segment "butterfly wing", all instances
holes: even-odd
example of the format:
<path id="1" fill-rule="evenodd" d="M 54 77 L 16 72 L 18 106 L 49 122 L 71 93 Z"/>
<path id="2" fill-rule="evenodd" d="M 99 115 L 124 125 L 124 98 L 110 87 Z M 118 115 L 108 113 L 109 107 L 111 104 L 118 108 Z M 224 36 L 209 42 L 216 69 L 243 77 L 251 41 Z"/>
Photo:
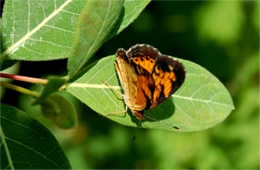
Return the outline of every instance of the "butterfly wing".
<path id="1" fill-rule="evenodd" d="M 153 103 L 152 104 L 150 108 L 156 107 L 155 106 L 171 96 L 183 83 L 185 78 L 185 73 L 183 65 L 179 62 L 170 57 L 166 56 L 158 56 L 160 57 L 156 58 L 155 65 L 152 72 L 151 76 L 153 77 L 155 83 L 155 87 L 151 103 Z"/>
<path id="2" fill-rule="evenodd" d="M 181 86 L 184 81 L 185 77 L 185 73 L 183 65 L 179 62 L 170 57 L 163 55 L 155 48 L 149 45 L 144 44 L 140 45 L 139 44 L 134 46 L 127 51 L 127 55 L 133 64 L 137 73 L 138 77 L 137 95 L 146 100 L 146 109 L 152 108 L 154 107 L 168 98 Z"/>
<path id="3" fill-rule="evenodd" d="M 179 62 L 170 57 L 162 55 L 157 49 L 149 45 L 141 44 L 137 44 L 126 51 L 123 49 L 118 50 L 115 63 L 115 67 L 122 86 L 124 91 L 124 99 L 126 104 L 131 110 L 136 117 L 140 120 L 144 119 L 143 110 L 152 108 L 162 102 L 169 97 L 180 87 L 183 82 L 185 78 L 185 73 L 183 65 Z"/>
<path id="4" fill-rule="evenodd" d="M 118 77 L 119 77 L 120 83 L 124 91 L 124 100 L 126 104 L 137 118 L 142 120 L 143 116 L 141 112 L 138 112 L 144 110 L 146 106 L 146 100 L 141 97 L 138 91 L 139 90 L 141 89 L 137 87 L 140 83 L 135 69 L 130 62 L 124 50 L 125 49 L 119 49 L 116 56 L 115 66 Z"/>
<path id="5" fill-rule="evenodd" d="M 162 54 L 155 48 L 149 45 L 143 44 L 137 44 L 129 49 L 126 53 L 127 53 L 127 55 L 131 61 L 135 65 L 141 68 L 151 74 L 153 70 L 153 68 L 155 64 L 155 59 Z M 138 71 L 142 69 L 137 70 Z"/>

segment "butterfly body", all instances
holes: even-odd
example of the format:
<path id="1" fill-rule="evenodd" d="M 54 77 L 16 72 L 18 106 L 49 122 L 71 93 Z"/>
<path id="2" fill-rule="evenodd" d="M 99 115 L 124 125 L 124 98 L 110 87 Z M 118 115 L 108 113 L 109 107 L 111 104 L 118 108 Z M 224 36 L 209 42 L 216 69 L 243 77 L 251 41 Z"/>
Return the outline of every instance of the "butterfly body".
<path id="1" fill-rule="evenodd" d="M 137 44 L 126 51 L 123 49 L 118 49 L 116 56 L 115 66 L 116 70 L 118 76 L 124 92 L 124 101 L 127 106 L 132 112 L 137 119 L 142 120 L 144 119 L 143 111 L 149 109 L 153 108 L 168 98 L 181 86 L 184 81 L 185 77 L 185 73 L 183 65 L 178 61 L 169 56 L 163 55 L 155 48 L 149 45 L 143 44 Z"/>

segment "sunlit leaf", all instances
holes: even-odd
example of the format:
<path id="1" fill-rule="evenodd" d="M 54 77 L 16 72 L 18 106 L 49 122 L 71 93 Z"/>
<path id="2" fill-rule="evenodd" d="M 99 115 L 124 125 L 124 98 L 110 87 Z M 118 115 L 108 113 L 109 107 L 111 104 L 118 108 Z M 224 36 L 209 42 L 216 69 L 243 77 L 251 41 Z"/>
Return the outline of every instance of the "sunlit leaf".
<path id="1" fill-rule="evenodd" d="M 0 131 L 1 141 L 0 139 L 1 153 L 1 169 L 71 169 L 69 162 L 64 154 L 62 149 L 52 134 L 43 126 L 35 120 L 31 118 L 25 113 L 13 107 L 7 105 L 1 104 L 0 107 L 1 111 L 0 118 L 1 118 Z"/>
<path id="2" fill-rule="evenodd" d="M 147 115 L 156 121 L 150 119 L 146 117 L 146 121 L 142 122 L 142 127 L 175 131 L 177 130 L 172 127 L 181 128 L 177 131 L 197 131 L 211 127 L 224 120 L 234 108 L 232 100 L 228 92 L 221 82 L 205 69 L 198 65 L 189 61 L 179 59 L 184 64 L 186 71 L 186 79 L 184 83 L 181 87 L 172 97 L 153 109 L 145 111 L 145 115 Z M 139 122 L 132 116 L 131 112 L 124 114 L 125 106 L 123 100 L 119 99 L 114 91 L 115 89 L 120 90 L 120 87 L 113 63 L 115 59 L 113 55 L 100 60 L 97 64 L 80 78 L 68 86 L 67 91 L 79 99 L 100 114 L 123 125 L 136 127 Z M 102 81 L 105 81 L 113 86 L 114 90 L 105 85 Z"/>
<path id="3" fill-rule="evenodd" d="M 11 59 L 26 60 L 32 60 L 37 61 L 59 59 L 68 57 L 71 47 L 78 17 L 87 0 L 44 0 L 40 1 L 30 0 L 9 0 L 5 2 L 2 21 L 3 31 L 3 38 L 5 42 L 6 51 L 1 51 L 1 57 L 7 57 Z"/>
<path id="4" fill-rule="evenodd" d="M 16 63 L 16 61 L 9 60 L 5 60 L 5 57 L 0 57 L 0 71 L 7 69 L 9 67 L 10 67 Z M 1 52 L 6 50 L 5 39 L 3 37 L 3 33 L 2 29 L 3 29 L 2 23 L 2 19 L 0 19 L 0 52 Z"/>

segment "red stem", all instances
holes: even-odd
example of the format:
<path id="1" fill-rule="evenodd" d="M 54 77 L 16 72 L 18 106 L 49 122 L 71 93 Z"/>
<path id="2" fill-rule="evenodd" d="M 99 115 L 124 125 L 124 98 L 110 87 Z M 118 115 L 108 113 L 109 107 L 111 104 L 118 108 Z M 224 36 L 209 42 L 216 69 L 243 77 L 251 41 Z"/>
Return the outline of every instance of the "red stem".
<path id="1" fill-rule="evenodd" d="M 24 76 L 10 74 L 4 73 L 0 73 L 0 77 L 7 78 L 15 80 L 27 82 L 41 84 L 45 84 L 43 85 L 47 84 L 48 80 L 39 78 L 35 78 Z"/>

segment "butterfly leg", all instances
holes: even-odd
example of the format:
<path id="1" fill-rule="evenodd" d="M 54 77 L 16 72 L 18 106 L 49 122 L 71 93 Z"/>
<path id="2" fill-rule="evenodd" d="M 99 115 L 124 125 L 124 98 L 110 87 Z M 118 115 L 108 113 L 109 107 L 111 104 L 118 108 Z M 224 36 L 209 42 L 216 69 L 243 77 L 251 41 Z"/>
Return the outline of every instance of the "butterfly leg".
<path id="1" fill-rule="evenodd" d="M 121 100 L 125 99 L 124 98 L 124 95 L 118 90 L 106 82 L 102 80 L 102 82 L 115 92 L 117 94 L 116 97 Z M 119 95 L 119 96 L 118 97 L 118 95 Z"/>
<path id="2" fill-rule="evenodd" d="M 125 117 L 128 110 L 128 109 L 127 105 L 124 111 L 114 112 L 109 113 L 103 116 L 106 116 L 104 117 L 110 116 L 114 116 L 112 115 L 116 116 L 120 116 L 118 114 L 124 113 L 124 116 L 121 117 Z"/>

